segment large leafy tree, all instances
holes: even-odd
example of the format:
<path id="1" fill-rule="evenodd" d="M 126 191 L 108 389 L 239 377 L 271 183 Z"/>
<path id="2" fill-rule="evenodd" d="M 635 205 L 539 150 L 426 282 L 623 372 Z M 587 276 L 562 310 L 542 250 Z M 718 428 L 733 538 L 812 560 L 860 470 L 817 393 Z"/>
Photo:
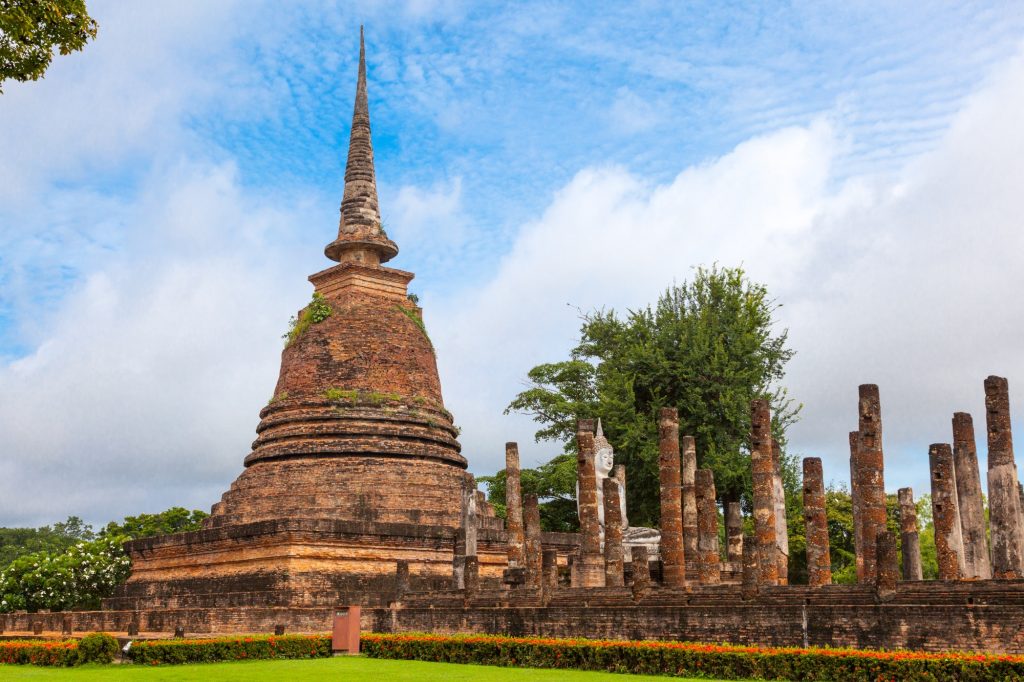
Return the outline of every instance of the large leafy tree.
<path id="1" fill-rule="evenodd" d="M 64 55 L 83 49 L 87 42 L 97 35 L 98 25 L 88 14 L 84 0 L 0 0 L 0 93 L 4 80 L 11 79 L 24 82 L 41 78 L 50 64 L 55 50 Z"/>
<path id="2" fill-rule="evenodd" d="M 602 309 L 583 315 L 580 340 L 566 361 L 539 365 L 528 372 L 530 386 L 514 398 L 506 410 L 530 414 L 539 425 L 537 441 L 562 441 L 567 454 L 574 452 L 576 419 L 601 416 L 606 434 L 616 448 L 618 461 L 626 465 L 629 479 L 627 494 L 631 525 L 656 525 L 659 517 L 657 415 L 659 408 L 674 405 L 679 411 L 681 433 L 693 435 L 697 442 L 699 466 L 714 470 L 717 491 L 722 501 L 744 500 L 749 510 L 751 483 L 749 451 L 750 401 L 766 395 L 773 406 L 773 432 L 784 447 L 786 429 L 799 412 L 780 384 L 786 364 L 794 352 L 787 347 L 787 332 L 773 329 L 773 315 L 777 308 L 764 286 L 750 281 L 741 268 L 698 268 L 692 280 L 668 288 L 655 305 L 621 315 Z M 785 458 L 791 489 L 797 486 L 791 458 Z"/>

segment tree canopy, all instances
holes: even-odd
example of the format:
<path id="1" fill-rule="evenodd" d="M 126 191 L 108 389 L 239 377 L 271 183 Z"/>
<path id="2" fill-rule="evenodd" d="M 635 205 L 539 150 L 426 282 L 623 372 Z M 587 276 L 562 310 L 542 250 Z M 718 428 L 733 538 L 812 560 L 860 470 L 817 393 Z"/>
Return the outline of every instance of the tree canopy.
<path id="1" fill-rule="evenodd" d="M 539 425 L 536 441 L 561 441 L 567 455 L 575 452 L 576 419 L 583 417 L 601 417 L 605 432 L 628 471 L 627 498 L 631 525 L 657 525 L 659 515 L 657 409 L 671 405 L 679 410 L 680 432 L 696 438 L 699 466 L 713 469 L 717 491 L 722 501 L 744 500 L 749 508 L 751 481 L 749 452 L 750 404 L 754 398 L 768 397 L 773 409 L 773 433 L 784 448 L 786 427 L 795 420 L 801 406 L 793 404 L 781 384 L 785 366 L 794 353 L 787 345 L 787 332 L 773 330 L 773 315 L 778 307 L 763 285 L 751 282 L 741 268 L 697 267 L 692 281 L 669 287 L 654 305 L 620 315 L 613 311 L 599 310 L 584 314 L 579 341 L 564 361 L 539 365 L 528 371 L 530 386 L 514 398 L 506 410 L 530 414 Z M 536 471 L 546 480 L 544 467 L 574 481 L 575 458 L 554 459 Z M 788 476 L 797 490 L 795 468 L 787 457 Z M 556 498 L 573 497 L 575 492 L 562 486 Z M 541 508 L 550 525 L 558 525 L 546 505 Z M 524 470 L 524 489 L 531 474 Z M 495 486 L 489 493 L 500 502 Z"/>
<path id="2" fill-rule="evenodd" d="M 5 80 L 12 79 L 23 82 L 41 78 L 53 59 L 54 49 L 65 55 L 83 49 L 87 42 L 96 36 L 99 24 L 88 15 L 84 0 L 0 0 L 0 93 Z"/>

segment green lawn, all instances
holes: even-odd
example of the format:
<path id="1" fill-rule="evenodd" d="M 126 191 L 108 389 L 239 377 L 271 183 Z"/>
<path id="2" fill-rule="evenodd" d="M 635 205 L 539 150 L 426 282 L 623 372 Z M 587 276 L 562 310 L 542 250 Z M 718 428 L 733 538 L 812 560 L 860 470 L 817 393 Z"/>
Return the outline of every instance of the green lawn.
<path id="1" fill-rule="evenodd" d="M 135 680 L 201 680 L 234 681 L 269 680 L 280 682 L 299 680 L 345 679 L 405 682 L 454 682 L 483 680 L 501 682 L 622 682 L 628 680 L 688 682 L 678 678 L 573 671 L 508 668 L 413 661 L 382 660 L 359 657 L 336 657 L 327 659 L 258 661 L 152 667 L 125 665 L 63 669 L 10 665 L 0 666 L 0 679 L 7 680 Z"/>

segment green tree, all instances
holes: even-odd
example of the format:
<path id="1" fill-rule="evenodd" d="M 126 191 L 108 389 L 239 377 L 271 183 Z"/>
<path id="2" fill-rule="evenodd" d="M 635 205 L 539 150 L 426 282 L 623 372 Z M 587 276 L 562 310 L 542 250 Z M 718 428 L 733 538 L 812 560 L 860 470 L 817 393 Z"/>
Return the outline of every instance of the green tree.
<path id="1" fill-rule="evenodd" d="M 4 80 L 12 79 L 23 82 L 41 78 L 52 61 L 54 49 L 65 55 L 83 49 L 87 42 L 96 36 L 99 24 L 88 15 L 84 0 L 0 0 L 0 94 Z"/>
<path id="2" fill-rule="evenodd" d="M 543 531 L 574 532 L 578 530 L 579 526 L 575 496 L 576 476 L 576 465 L 575 458 L 566 454 L 562 454 L 534 469 L 521 469 L 521 488 L 523 494 L 535 494 L 545 502 L 539 505 L 541 525 Z M 478 477 L 477 481 L 485 484 L 488 491 L 488 499 L 494 506 L 497 515 L 504 519 L 506 515 L 506 474 L 503 469 L 493 476 Z"/>
<path id="3" fill-rule="evenodd" d="M 122 535 L 132 539 L 199 530 L 202 526 L 203 519 L 207 518 L 208 514 L 200 510 L 189 510 L 182 507 L 174 507 L 157 514 L 143 514 L 127 517 L 119 524 L 111 521 L 102 531 L 102 535 Z"/>
<path id="4" fill-rule="evenodd" d="M 582 316 L 581 338 L 566 361 L 539 365 L 528 372 L 530 386 L 514 398 L 506 410 L 530 414 L 540 426 L 535 435 L 537 441 L 561 441 L 568 455 L 575 453 L 575 426 L 577 418 L 601 416 L 607 438 L 615 445 L 618 459 L 630 471 L 627 497 L 631 524 L 657 525 L 659 514 L 657 409 L 674 405 L 679 411 L 681 433 L 693 435 L 697 442 L 699 466 L 713 469 L 717 491 L 723 502 L 742 500 L 750 510 L 751 479 L 749 454 L 750 400 L 767 396 L 773 406 L 773 434 L 785 446 L 785 428 L 795 420 L 799 411 L 779 384 L 793 352 L 786 346 L 787 331 L 773 333 L 773 314 L 778 307 L 762 285 L 749 281 L 741 268 L 698 268 L 692 281 L 668 288 L 654 305 L 619 316 L 615 311 L 598 310 Z"/>

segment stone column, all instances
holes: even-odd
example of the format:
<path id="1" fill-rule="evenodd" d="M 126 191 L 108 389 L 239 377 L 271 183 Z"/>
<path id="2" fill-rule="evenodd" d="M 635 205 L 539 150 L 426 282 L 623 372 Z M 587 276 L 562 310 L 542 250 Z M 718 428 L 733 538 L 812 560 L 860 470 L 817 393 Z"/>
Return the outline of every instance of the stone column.
<path id="1" fill-rule="evenodd" d="M 540 589 L 542 578 L 542 554 L 540 520 L 537 494 L 528 494 L 523 497 L 524 545 L 525 587 L 532 590 Z"/>
<path id="2" fill-rule="evenodd" d="M 752 402 L 752 418 L 751 451 L 753 485 L 754 525 L 757 552 L 758 586 L 777 585 L 779 581 L 778 571 L 776 527 L 773 489 L 774 471 L 772 453 L 771 422 L 768 400 L 759 399 Z"/>
<path id="3" fill-rule="evenodd" d="M 520 462 L 517 443 L 508 441 L 505 445 L 506 477 L 506 528 L 508 539 L 508 567 L 513 568 L 523 566 L 524 558 L 524 525 L 522 504 Z"/>
<path id="4" fill-rule="evenodd" d="M 695 491 L 696 495 L 698 532 L 697 557 L 699 581 L 703 584 L 719 584 L 721 570 L 719 549 L 718 526 L 718 512 L 713 474 L 710 469 L 699 469 L 695 475 Z"/>
<path id="5" fill-rule="evenodd" d="M 478 556 L 468 556 L 465 558 L 464 571 L 464 588 L 467 595 L 473 594 L 479 591 L 480 587 Z"/>
<path id="6" fill-rule="evenodd" d="M 756 543 L 756 536 L 750 535 L 746 535 L 743 539 L 742 572 L 742 595 L 743 599 L 751 599 L 757 596 L 758 590 L 759 577 L 758 562 L 758 556 L 759 552 Z"/>
<path id="7" fill-rule="evenodd" d="M 931 473 L 931 486 L 933 517 L 939 580 L 959 580 L 963 574 L 963 551 L 956 492 L 956 486 L 952 450 L 948 444 L 932 444 L 929 449 L 929 461 Z"/>
<path id="8" fill-rule="evenodd" d="M 605 528 L 604 543 L 605 573 L 605 586 L 624 586 L 623 531 L 621 517 L 619 482 L 612 477 L 608 477 L 603 480 L 603 493 Z"/>
<path id="9" fill-rule="evenodd" d="M 478 509 L 478 498 L 483 495 L 482 491 L 477 491 L 475 479 L 469 475 L 464 483 L 462 494 L 462 511 L 461 526 L 457 532 L 455 547 L 453 555 L 453 581 L 455 589 L 462 589 L 464 585 L 464 578 L 465 556 L 477 555 Z"/>
<path id="10" fill-rule="evenodd" d="M 690 561 L 696 561 L 698 553 L 697 547 L 698 541 L 698 515 L 695 488 L 695 478 L 697 467 L 697 462 L 695 440 L 692 436 L 683 436 L 681 443 L 682 448 L 681 457 L 682 526 L 684 554 L 685 558 Z"/>
<path id="11" fill-rule="evenodd" d="M 884 462 L 882 444 L 882 425 L 878 385 L 866 384 L 859 387 L 859 407 L 858 480 L 858 486 L 861 502 L 861 517 L 864 582 L 874 584 L 877 578 L 876 543 L 875 536 L 886 529 L 887 520 L 884 481 Z"/>
<path id="12" fill-rule="evenodd" d="M 863 546 L 860 495 L 857 477 L 857 473 L 859 465 L 859 431 L 849 432 L 850 460 L 851 502 L 854 531 L 855 563 L 857 582 L 862 584 L 864 575 L 863 560 Z"/>
<path id="13" fill-rule="evenodd" d="M 776 439 L 772 438 L 773 490 L 773 503 L 775 512 L 777 553 L 779 584 L 788 585 L 788 560 L 789 556 L 788 533 L 788 526 L 786 516 L 784 487 L 782 483 L 781 470 L 781 448 Z"/>
<path id="14" fill-rule="evenodd" d="M 634 598 L 641 596 L 650 586 L 651 579 L 650 574 L 648 552 L 646 546 L 633 546 L 631 549 L 632 587 Z"/>
<path id="15" fill-rule="evenodd" d="M 953 415 L 952 423 L 953 433 L 953 455 L 958 507 L 960 515 L 960 523 L 964 554 L 964 578 L 986 579 L 991 578 L 991 568 L 989 557 L 981 485 L 972 418 L 970 414 L 959 412 Z"/>
<path id="16" fill-rule="evenodd" d="M 618 482 L 619 486 L 621 517 L 621 526 L 624 529 L 629 527 L 628 516 L 628 512 L 626 500 L 626 483 L 627 479 L 626 468 L 622 463 L 614 466 L 612 475 Z"/>
<path id="17" fill-rule="evenodd" d="M 986 408 L 988 443 L 988 484 L 991 544 L 991 565 L 993 577 L 1000 579 L 1015 579 L 1024 577 L 1024 537 L 1022 533 L 1021 500 L 1018 489 L 1018 479 L 1013 452 L 1009 405 L 1008 383 L 1005 378 L 990 376 L 985 380 Z"/>
<path id="18" fill-rule="evenodd" d="M 919 581 L 923 579 L 919 535 L 917 523 L 916 509 L 912 488 L 901 488 L 898 492 L 903 560 L 903 579 L 907 581 Z"/>
<path id="19" fill-rule="evenodd" d="M 832 584 L 831 572 L 830 551 L 822 463 L 820 458 L 803 458 L 803 497 L 808 576 L 808 586 L 815 587 Z"/>
<path id="20" fill-rule="evenodd" d="M 681 587 L 685 585 L 685 572 L 684 551 L 682 537 L 682 516 L 680 474 L 680 453 L 678 429 L 678 417 L 676 408 L 662 408 L 659 413 L 659 462 L 661 518 L 660 523 L 661 538 L 660 543 L 660 552 L 663 568 L 663 585 Z"/>
<path id="21" fill-rule="evenodd" d="M 885 599 L 891 596 L 895 593 L 898 578 L 896 541 L 893 533 L 887 530 L 876 533 L 876 556 L 877 560 L 876 583 L 876 589 L 880 598 Z"/>
<path id="22" fill-rule="evenodd" d="M 548 595 L 558 588 L 558 552 L 554 549 L 544 549 L 542 552 L 542 588 Z"/>
<path id="23" fill-rule="evenodd" d="M 597 483 L 594 456 L 594 419 L 581 419 L 578 423 L 578 450 L 577 463 L 578 467 L 580 535 L 581 539 L 579 564 L 576 572 L 580 587 L 597 587 L 604 586 L 604 560 L 601 552 L 600 525 L 598 509 Z"/>
<path id="24" fill-rule="evenodd" d="M 741 507 L 739 502 L 728 502 L 726 509 L 725 517 L 727 540 L 727 560 L 730 562 L 742 562 L 743 536 L 742 514 Z"/>

